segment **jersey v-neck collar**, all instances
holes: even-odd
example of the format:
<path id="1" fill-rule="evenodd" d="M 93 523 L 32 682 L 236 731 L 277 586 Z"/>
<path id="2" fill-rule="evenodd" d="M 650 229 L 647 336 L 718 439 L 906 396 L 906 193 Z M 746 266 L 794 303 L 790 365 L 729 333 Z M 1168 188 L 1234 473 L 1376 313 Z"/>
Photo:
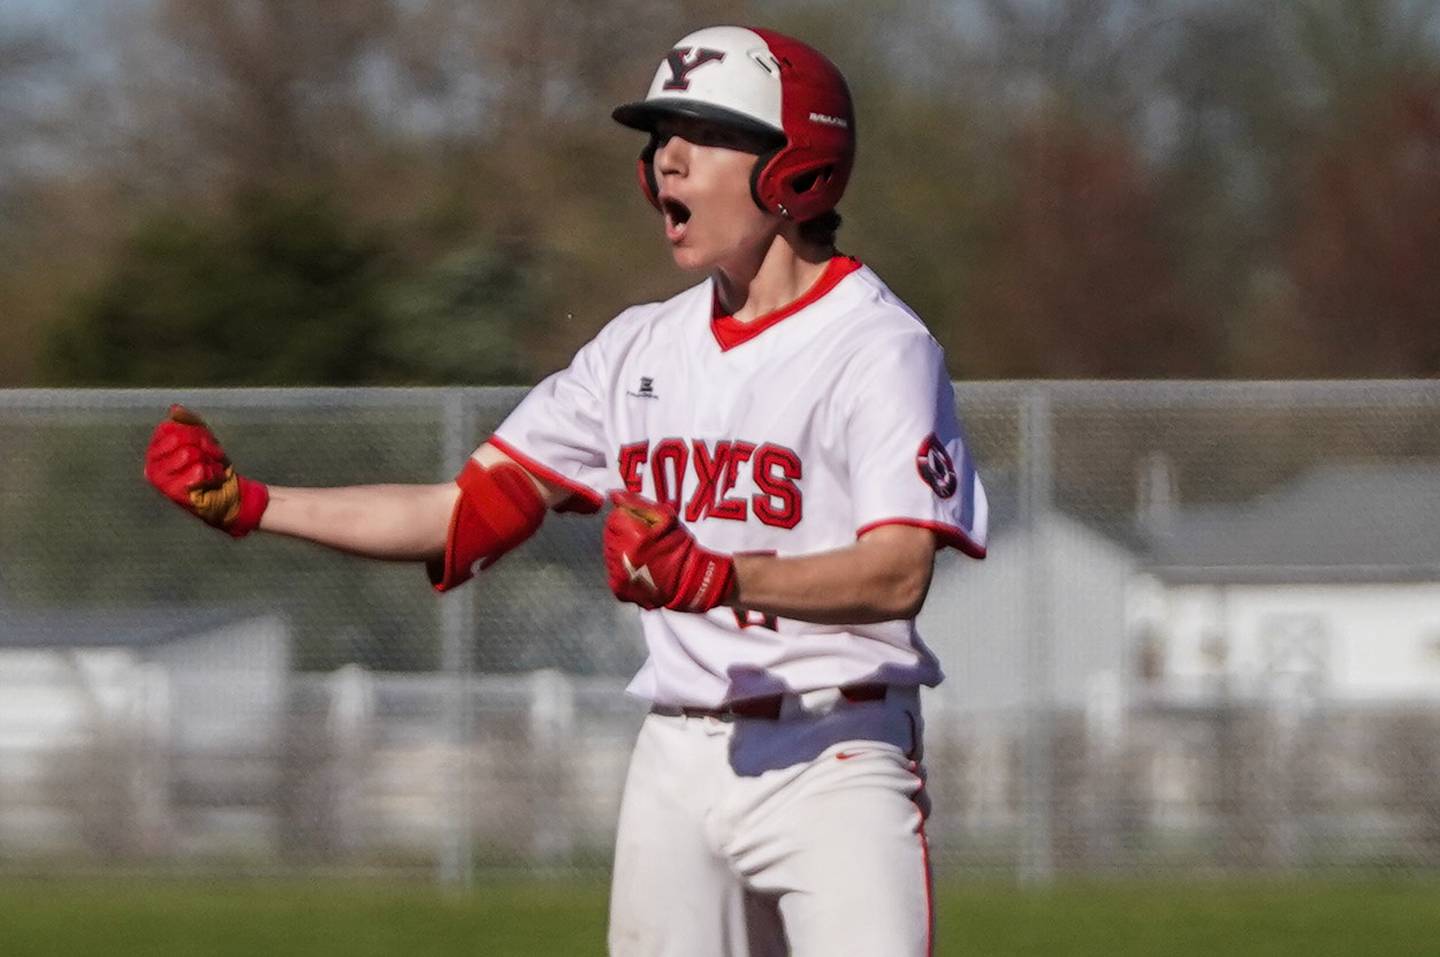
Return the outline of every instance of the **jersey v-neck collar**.
<path id="1" fill-rule="evenodd" d="M 722 351 L 728 351 L 756 337 L 774 325 L 814 303 L 831 291 L 842 279 L 861 268 L 861 261 L 850 256 L 838 255 L 830 260 L 820 278 L 799 298 L 785 306 L 747 322 L 740 322 L 731 315 L 721 314 L 717 291 L 712 287 L 712 309 L 711 330 Z"/>

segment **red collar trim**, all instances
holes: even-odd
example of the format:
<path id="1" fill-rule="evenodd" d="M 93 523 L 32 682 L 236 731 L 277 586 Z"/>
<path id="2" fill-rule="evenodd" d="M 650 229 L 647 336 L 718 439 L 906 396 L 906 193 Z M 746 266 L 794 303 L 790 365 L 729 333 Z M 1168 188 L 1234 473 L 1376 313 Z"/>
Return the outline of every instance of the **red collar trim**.
<path id="1" fill-rule="evenodd" d="M 783 307 L 748 322 L 737 321 L 733 316 L 721 314 L 717 291 L 712 293 L 712 331 L 722 351 L 728 351 L 754 338 L 777 323 L 811 305 L 831 291 L 842 279 L 861 268 L 862 264 L 858 259 L 843 255 L 833 257 L 820 277 L 811 288 L 798 299 Z"/>

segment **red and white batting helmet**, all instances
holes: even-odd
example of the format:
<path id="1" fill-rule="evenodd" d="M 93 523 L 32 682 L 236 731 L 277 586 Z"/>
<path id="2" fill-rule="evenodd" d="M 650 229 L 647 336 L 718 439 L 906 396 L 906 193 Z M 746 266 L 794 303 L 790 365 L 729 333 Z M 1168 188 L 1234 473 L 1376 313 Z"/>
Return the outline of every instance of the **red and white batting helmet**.
<path id="1" fill-rule="evenodd" d="M 658 119 L 675 115 L 713 120 L 772 139 L 774 146 L 761 154 L 752 175 L 751 192 L 760 208 L 804 223 L 834 208 L 842 196 L 852 168 L 856 144 L 854 111 L 847 84 L 837 67 L 815 49 L 795 39 L 770 30 L 719 25 L 694 32 L 680 40 L 661 63 L 644 100 L 617 107 L 612 116 L 621 124 L 653 134 Z M 640 155 L 638 173 L 642 189 L 652 204 L 658 204 L 652 161 L 656 146 L 654 139 Z"/>

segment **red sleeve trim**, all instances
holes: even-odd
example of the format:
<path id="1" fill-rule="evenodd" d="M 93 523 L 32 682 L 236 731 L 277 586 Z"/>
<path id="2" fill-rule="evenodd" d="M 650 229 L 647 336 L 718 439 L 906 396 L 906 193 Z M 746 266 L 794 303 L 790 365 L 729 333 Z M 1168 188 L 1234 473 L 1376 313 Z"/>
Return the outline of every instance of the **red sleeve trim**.
<path id="1" fill-rule="evenodd" d="M 571 511 L 587 514 L 598 512 L 604 503 L 604 498 L 588 487 L 564 476 L 527 455 L 496 435 L 492 435 L 487 441 L 540 479 L 563 488 L 572 493 L 570 498 L 554 507 L 559 512 Z"/>
<path id="2" fill-rule="evenodd" d="M 889 518 L 866 524 L 855 533 L 857 539 L 877 528 L 888 525 L 901 525 L 928 529 L 936 534 L 942 545 L 954 547 L 970 557 L 977 559 L 984 559 L 987 553 L 985 547 L 977 543 L 960 527 L 943 523 L 907 518 Z"/>

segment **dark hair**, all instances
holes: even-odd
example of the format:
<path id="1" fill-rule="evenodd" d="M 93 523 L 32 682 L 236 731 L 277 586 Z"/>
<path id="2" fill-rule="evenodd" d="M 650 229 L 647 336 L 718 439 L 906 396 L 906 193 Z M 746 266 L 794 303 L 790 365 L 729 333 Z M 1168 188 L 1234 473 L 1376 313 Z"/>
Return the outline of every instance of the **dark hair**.
<path id="1" fill-rule="evenodd" d="M 821 246 L 833 246 L 836 242 L 836 235 L 842 223 L 842 216 L 833 209 L 799 224 L 799 233 L 801 238 L 809 243 Z"/>

